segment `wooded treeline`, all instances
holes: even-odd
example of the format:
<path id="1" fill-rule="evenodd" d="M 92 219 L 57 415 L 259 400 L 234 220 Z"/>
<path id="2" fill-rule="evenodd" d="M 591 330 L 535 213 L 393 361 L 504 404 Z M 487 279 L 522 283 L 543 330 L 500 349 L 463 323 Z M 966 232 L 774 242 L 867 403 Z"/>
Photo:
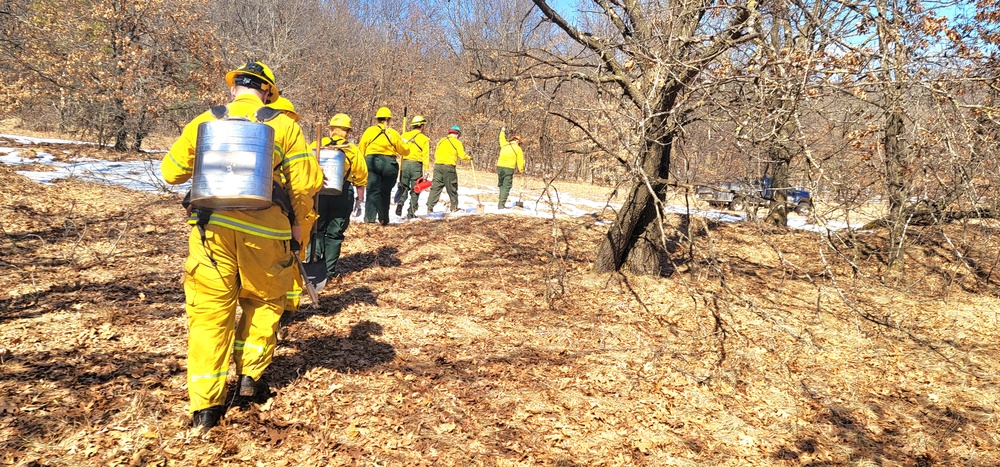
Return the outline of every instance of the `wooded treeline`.
<path id="1" fill-rule="evenodd" d="M 902 253 L 907 226 L 995 216 L 1000 173 L 997 155 L 997 45 L 1000 6 L 995 2 L 877 0 L 871 3 L 836 0 L 717 1 L 701 0 L 582 0 L 572 16 L 562 15 L 545 0 L 452 1 L 266 0 L 97 0 L 93 1 L 3 0 L 0 4 L 0 82 L 5 118 L 18 117 L 26 128 L 64 131 L 125 150 L 138 149 L 150 133 L 176 134 L 183 123 L 209 105 L 227 100 L 222 74 L 248 59 L 262 60 L 274 69 L 282 93 L 296 104 L 307 131 L 336 112 L 347 112 L 362 129 L 380 106 L 389 106 L 397 116 L 425 115 L 432 140 L 457 123 L 478 167 L 493 168 L 497 132 L 502 125 L 522 134 L 530 172 L 547 179 L 564 178 L 620 185 L 630 193 L 594 263 L 597 269 L 660 273 L 670 227 L 663 223 L 661 203 L 681 186 L 702 180 L 772 178 L 776 187 L 801 186 L 811 189 L 823 213 L 883 205 L 882 221 L 899 247 L 887 255 L 890 264 Z M 766 218 L 777 226 L 786 223 L 787 208 L 777 199 Z"/>

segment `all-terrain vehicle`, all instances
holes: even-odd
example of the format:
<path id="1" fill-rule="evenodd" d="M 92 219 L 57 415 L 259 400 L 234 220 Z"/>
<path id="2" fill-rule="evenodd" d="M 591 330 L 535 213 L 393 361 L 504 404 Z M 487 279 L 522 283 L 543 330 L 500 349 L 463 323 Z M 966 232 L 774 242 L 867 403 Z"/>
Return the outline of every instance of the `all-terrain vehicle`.
<path id="1" fill-rule="evenodd" d="M 771 188 L 771 179 L 767 177 L 751 183 L 739 182 L 716 182 L 700 184 L 696 184 L 695 193 L 696 198 L 703 200 L 714 206 L 726 207 L 734 211 L 742 211 L 751 206 L 767 206 L 773 201 L 776 190 Z M 794 188 L 782 190 L 786 193 L 786 201 L 797 214 L 804 216 L 811 214 L 813 207 L 810 193 L 806 190 Z"/>

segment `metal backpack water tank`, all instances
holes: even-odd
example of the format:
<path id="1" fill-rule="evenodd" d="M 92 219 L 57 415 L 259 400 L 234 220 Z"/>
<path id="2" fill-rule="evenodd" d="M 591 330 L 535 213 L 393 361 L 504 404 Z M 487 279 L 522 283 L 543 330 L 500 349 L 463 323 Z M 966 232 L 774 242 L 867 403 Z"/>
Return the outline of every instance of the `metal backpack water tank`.
<path id="1" fill-rule="evenodd" d="M 319 163 L 324 174 L 324 184 L 319 193 L 323 195 L 340 195 L 343 191 L 346 172 L 346 155 L 342 150 L 333 148 L 320 150 L 319 159 Z"/>
<path id="2" fill-rule="evenodd" d="M 191 203 L 193 207 L 215 210 L 243 210 L 266 209 L 272 205 L 274 129 L 266 124 L 241 120 L 215 120 L 201 123 L 198 127 L 191 195 Z"/>

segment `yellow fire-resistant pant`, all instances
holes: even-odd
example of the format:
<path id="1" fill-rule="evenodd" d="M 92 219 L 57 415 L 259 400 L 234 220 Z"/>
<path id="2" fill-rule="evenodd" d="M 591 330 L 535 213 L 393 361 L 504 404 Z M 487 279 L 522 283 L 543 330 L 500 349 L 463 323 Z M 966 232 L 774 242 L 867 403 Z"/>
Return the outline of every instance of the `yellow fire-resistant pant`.
<path id="1" fill-rule="evenodd" d="M 299 306 L 303 292 L 304 292 L 302 279 L 300 274 L 296 274 L 293 281 L 292 287 L 286 294 L 286 299 L 284 307 L 284 313 L 294 313 L 298 311 Z"/>
<path id="2" fill-rule="evenodd" d="M 213 225 L 207 225 L 204 247 L 197 227 L 193 228 L 189 240 L 189 255 L 185 263 L 185 290 L 189 332 L 188 341 L 188 386 L 191 412 L 224 404 L 230 354 L 234 357 L 237 374 L 247 375 L 258 380 L 271 361 L 276 343 L 276 331 L 287 293 L 293 280 L 294 264 L 286 241 L 264 238 Z M 237 303 L 243 311 L 240 320 L 236 322 Z M 217 264 L 213 266 L 206 249 Z"/>

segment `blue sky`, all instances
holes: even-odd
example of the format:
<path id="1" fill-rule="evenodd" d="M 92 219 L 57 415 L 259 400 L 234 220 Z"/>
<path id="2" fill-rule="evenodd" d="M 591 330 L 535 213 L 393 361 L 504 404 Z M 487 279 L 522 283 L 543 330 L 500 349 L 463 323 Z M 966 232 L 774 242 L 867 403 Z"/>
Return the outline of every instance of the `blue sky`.
<path id="1" fill-rule="evenodd" d="M 547 3 L 557 12 L 565 18 L 571 23 L 573 23 L 578 15 L 577 6 L 580 0 L 548 0 Z"/>

